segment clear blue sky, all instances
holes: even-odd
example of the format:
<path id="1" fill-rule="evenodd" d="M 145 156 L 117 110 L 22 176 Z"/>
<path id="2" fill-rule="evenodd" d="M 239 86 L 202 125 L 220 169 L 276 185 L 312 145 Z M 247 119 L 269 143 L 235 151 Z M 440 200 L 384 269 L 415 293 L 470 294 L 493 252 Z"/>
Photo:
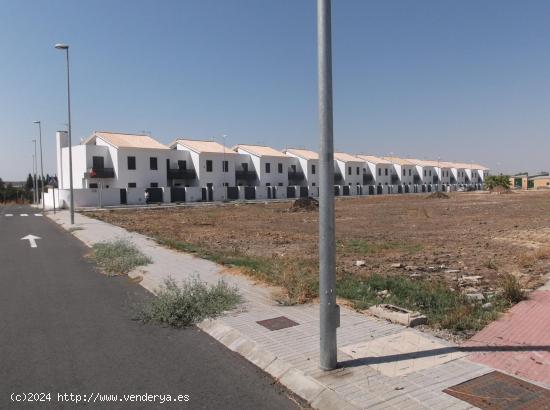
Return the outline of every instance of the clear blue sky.
<path id="1" fill-rule="evenodd" d="M 22 179 L 31 169 L 32 139 L 37 133 L 33 120 L 43 120 L 47 172 L 55 170 L 54 132 L 66 124 L 65 70 L 63 54 L 52 47 L 57 41 L 71 44 L 73 101 L 73 143 L 97 129 L 130 132 L 149 131 L 163 143 L 179 135 L 203 140 L 228 134 L 228 145 L 259 142 L 279 148 L 292 145 L 318 149 L 316 74 L 316 2 L 312 0 L 237 0 L 115 1 L 111 0 L 63 1 L 0 0 L 0 176 L 5 180 Z M 550 1 L 460 0 L 451 1 L 333 0 L 335 139 L 336 148 L 344 151 L 404 155 L 479 162 L 507 172 L 548 170 L 550 166 Z"/>

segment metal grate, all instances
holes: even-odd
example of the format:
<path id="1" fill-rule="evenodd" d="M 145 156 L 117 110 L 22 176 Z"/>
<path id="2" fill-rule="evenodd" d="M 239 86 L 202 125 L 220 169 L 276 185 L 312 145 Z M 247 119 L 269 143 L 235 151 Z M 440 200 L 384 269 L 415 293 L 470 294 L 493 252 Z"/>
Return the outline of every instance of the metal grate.
<path id="1" fill-rule="evenodd" d="M 457 385 L 444 390 L 444 392 L 469 403 L 484 410 L 535 410 L 550 409 L 550 390 L 537 386 L 533 384 L 499 372 L 495 371 Z"/>
<path id="2" fill-rule="evenodd" d="M 299 324 L 284 316 L 279 316 L 281 317 L 277 317 L 256 322 L 260 325 L 263 326 L 272 331 L 283 329 L 299 325 Z"/>

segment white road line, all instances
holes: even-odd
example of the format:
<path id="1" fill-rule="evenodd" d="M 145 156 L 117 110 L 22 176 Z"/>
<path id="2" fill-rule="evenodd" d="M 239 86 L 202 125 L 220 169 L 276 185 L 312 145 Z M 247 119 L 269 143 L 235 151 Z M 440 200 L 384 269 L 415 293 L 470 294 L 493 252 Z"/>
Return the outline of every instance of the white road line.
<path id="1" fill-rule="evenodd" d="M 11 217 L 14 215 L 12 214 L 5 214 L 6 217 Z"/>
<path id="2" fill-rule="evenodd" d="M 43 215 L 38 213 L 33 215 L 38 216 L 39 216 L 39 217 Z"/>
<path id="3" fill-rule="evenodd" d="M 20 216 L 24 217 L 28 216 L 28 214 L 20 214 Z"/>

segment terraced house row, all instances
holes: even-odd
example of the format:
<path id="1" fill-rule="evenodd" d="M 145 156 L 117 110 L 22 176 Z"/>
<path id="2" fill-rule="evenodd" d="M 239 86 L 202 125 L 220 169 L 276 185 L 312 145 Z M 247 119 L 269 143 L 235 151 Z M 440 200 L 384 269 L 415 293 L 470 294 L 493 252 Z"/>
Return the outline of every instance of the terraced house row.
<path id="1" fill-rule="evenodd" d="M 240 144 L 230 148 L 216 142 L 177 138 L 168 147 L 148 135 L 140 135 L 98 131 L 72 148 L 72 166 L 75 207 L 126 205 L 156 203 L 294 198 L 309 196 L 318 197 L 319 160 L 318 153 L 310 150 L 290 148 L 281 151 L 265 146 Z M 336 152 L 334 156 L 334 182 L 335 196 L 414 193 L 463 189 L 480 189 L 489 170 L 483 165 L 392 157 L 384 157 Z M 68 138 L 66 132 L 56 132 L 58 190 L 49 190 L 45 200 L 46 206 L 67 205 L 69 196 L 69 155 Z"/>

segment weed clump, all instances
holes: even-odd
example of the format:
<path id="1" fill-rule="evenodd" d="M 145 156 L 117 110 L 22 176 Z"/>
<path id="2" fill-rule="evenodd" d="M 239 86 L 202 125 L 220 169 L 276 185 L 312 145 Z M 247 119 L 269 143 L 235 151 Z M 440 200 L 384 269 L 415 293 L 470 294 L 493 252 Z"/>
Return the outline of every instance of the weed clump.
<path id="1" fill-rule="evenodd" d="M 502 291 L 501 299 L 502 298 L 508 303 L 513 305 L 525 299 L 525 295 L 518 280 L 514 275 L 510 274 L 505 274 L 500 281 L 500 287 Z"/>
<path id="2" fill-rule="evenodd" d="M 122 275 L 126 274 L 138 266 L 142 266 L 151 263 L 151 259 L 141 253 L 133 244 L 123 238 L 112 242 L 105 242 L 97 243 L 92 246 L 93 252 L 92 258 L 109 276 Z"/>
<path id="3" fill-rule="evenodd" d="M 156 297 L 151 298 L 141 310 L 138 317 L 145 322 L 154 322 L 179 328 L 190 326 L 207 318 L 212 318 L 220 315 L 225 311 L 234 309 L 242 300 L 237 288 L 228 286 L 224 281 L 220 281 L 215 285 L 209 285 L 195 277 L 179 284 L 172 278 L 167 279 L 156 293 Z"/>

